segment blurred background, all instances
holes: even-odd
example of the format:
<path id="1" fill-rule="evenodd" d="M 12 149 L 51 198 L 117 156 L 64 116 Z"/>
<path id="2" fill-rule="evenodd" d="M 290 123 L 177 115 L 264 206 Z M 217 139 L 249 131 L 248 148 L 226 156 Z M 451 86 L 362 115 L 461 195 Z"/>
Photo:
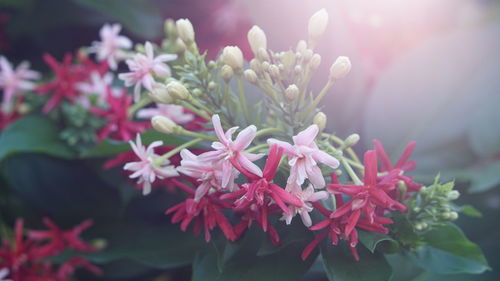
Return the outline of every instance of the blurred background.
<path id="1" fill-rule="evenodd" d="M 323 110 L 328 116 L 328 128 L 343 138 L 354 132 L 360 133 L 363 143 L 356 148 L 363 151 L 371 147 L 373 138 L 381 139 L 387 150 L 397 155 L 410 140 L 417 140 L 417 147 L 413 158 L 417 163 L 416 174 L 421 181 L 430 181 L 439 170 L 445 179 L 455 179 L 462 195 L 460 203 L 473 205 L 483 213 L 482 219 L 461 218 L 458 222 L 470 238 L 481 245 L 494 271 L 478 276 L 452 276 L 450 280 L 499 280 L 496 268 L 500 271 L 500 226 L 497 215 L 500 209 L 500 89 L 500 1 L 492 0 L 330 0 L 326 1 L 268 0 L 22 0 L 0 0 L 0 54 L 17 63 L 23 60 L 30 60 L 36 70 L 45 70 L 41 56 L 45 51 L 58 58 L 97 39 L 99 28 L 105 23 L 121 23 L 124 27 L 124 33 L 137 42 L 148 40 L 156 41 L 163 37 L 163 23 L 166 18 L 188 18 L 193 22 L 200 47 L 213 57 L 226 45 L 238 45 L 249 55 L 246 32 L 255 23 L 266 32 L 271 49 L 278 51 L 295 48 L 298 39 L 307 39 L 307 20 L 319 8 L 326 8 L 330 16 L 329 27 L 317 50 L 322 57 L 322 64 L 313 84 L 316 89 L 322 88 L 327 78 L 328 68 L 338 55 L 350 56 L 353 67 L 348 77 L 337 84 L 323 103 Z M 441 277 L 428 276 L 426 280 L 446 280 Z"/>

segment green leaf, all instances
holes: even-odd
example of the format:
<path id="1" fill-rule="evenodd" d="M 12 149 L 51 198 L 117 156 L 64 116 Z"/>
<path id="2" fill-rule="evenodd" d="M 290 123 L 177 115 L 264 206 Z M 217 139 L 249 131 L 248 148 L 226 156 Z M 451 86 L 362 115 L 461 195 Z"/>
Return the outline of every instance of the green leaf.
<path id="1" fill-rule="evenodd" d="M 321 253 L 323 260 L 325 270 L 330 281 L 387 281 L 391 279 L 392 273 L 392 269 L 383 254 L 379 252 L 371 253 L 363 245 L 358 244 L 357 249 L 360 256 L 360 260 L 356 261 L 351 254 L 346 243 L 340 243 L 340 245 L 335 246 L 328 243 L 322 243 L 321 248 Z"/>
<path id="2" fill-rule="evenodd" d="M 236 280 L 241 281 L 288 281 L 299 280 L 302 275 L 309 269 L 315 259 L 311 258 L 304 261 L 299 257 L 306 243 L 294 243 L 282 248 L 281 250 L 268 255 L 257 256 L 258 245 L 263 237 L 262 233 L 254 227 L 245 234 L 243 241 L 239 241 L 231 246 L 230 253 L 225 259 L 225 263 L 222 267 L 222 271 L 219 271 L 220 267 L 217 266 L 217 255 L 213 249 L 210 251 L 201 253 L 194 259 L 192 281 L 203 281 L 207 280 L 214 281 L 232 281 Z"/>
<path id="3" fill-rule="evenodd" d="M 460 211 L 466 215 L 471 217 L 475 217 L 478 218 L 483 216 L 481 212 L 471 205 L 464 205 L 460 207 Z"/>
<path id="4" fill-rule="evenodd" d="M 130 144 L 126 142 L 110 140 L 104 140 L 93 148 L 85 152 L 79 157 L 86 158 L 101 157 L 105 157 L 114 156 L 120 153 L 126 152 L 131 150 Z M 145 146 L 153 142 L 159 140 L 163 141 L 163 144 L 167 146 L 178 146 L 186 142 L 186 139 L 178 136 L 172 135 L 166 135 L 157 131 L 153 130 L 149 130 L 141 135 L 142 142 Z"/>
<path id="5" fill-rule="evenodd" d="M 399 248 L 398 244 L 395 240 L 388 236 L 384 234 L 380 233 L 363 231 L 358 231 L 359 239 L 363 244 L 370 252 L 374 253 L 377 247 L 382 250 L 388 251 L 392 251 Z"/>
<path id="6" fill-rule="evenodd" d="M 436 226 L 430 231 L 424 234 L 423 238 L 427 245 L 419 247 L 409 254 L 417 265 L 428 271 L 440 274 L 463 273 L 481 273 L 489 269 L 488 264 L 480 248 L 475 244 L 468 240 L 460 229 L 453 224 L 449 223 L 441 226 Z"/>
<path id="7" fill-rule="evenodd" d="M 18 153 L 40 153 L 62 158 L 72 158 L 75 156 L 73 151 L 62 141 L 59 138 L 59 131 L 57 127 L 54 123 L 44 116 L 31 115 L 23 118 L 13 123 L 4 130 L 0 136 L 0 161 L 4 160 L 5 158 Z"/>
<path id="8" fill-rule="evenodd" d="M 144 38 L 149 39 L 157 37 L 161 34 L 162 30 L 163 19 L 160 13 L 160 10 L 153 5 L 152 1 L 132 0 L 122 0 L 118 1 L 114 0 L 71 0 L 74 2 L 86 7 L 91 8 L 111 17 L 118 22 L 122 23 L 126 28 L 135 34 Z"/>

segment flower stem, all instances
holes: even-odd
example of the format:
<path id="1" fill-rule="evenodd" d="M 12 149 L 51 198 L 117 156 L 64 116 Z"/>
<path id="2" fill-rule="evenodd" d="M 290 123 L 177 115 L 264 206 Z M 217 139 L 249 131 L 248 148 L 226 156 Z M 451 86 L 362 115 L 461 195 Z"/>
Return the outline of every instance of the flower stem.
<path id="1" fill-rule="evenodd" d="M 152 101 L 148 96 L 144 95 L 143 94 L 143 98 L 142 98 L 136 103 L 131 106 L 128 110 L 128 114 L 130 118 L 134 115 L 136 111 L 152 103 Z"/>
<path id="2" fill-rule="evenodd" d="M 279 132 L 283 132 L 279 129 L 275 128 L 265 128 L 267 129 L 263 129 L 256 132 L 256 137 L 258 137 L 262 135 L 273 133 Z"/>
<path id="3" fill-rule="evenodd" d="M 268 146 L 268 144 L 266 143 L 262 144 L 261 144 L 253 147 L 246 150 L 245 151 L 245 152 L 250 153 L 252 153 L 261 149 L 269 147 Z"/>
<path id="4" fill-rule="evenodd" d="M 326 93 L 331 87 L 334 84 L 330 81 L 327 82 L 327 83 L 316 97 L 313 101 L 307 108 L 305 112 L 305 116 L 309 116 L 309 115 L 317 106 Z"/>
<path id="5" fill-rule="evenodd" d="M 200 138 L 196 138 L 177 147 L 162 155 L 155 160 L 155 164 L 159 165 L 174 155 L 178 153 L 182 150 L 186 148 L 190 147 L 204 140 L 205 139 Z"/>
<path id="6" fill-rule="evenodd" d="M 206 112 L 202 111 L 195 107 L 191 104 L 183 100 L 181 100 L 177 102 L 177 103 L 182 106 L 185 107 L 195 113 L 199 116 L 208 121 L 212 121 L 211 120 L 209 116 Z"/>
<path id="7" fill-rule="evenodd" d="M 191 137 L 195 138 L 199 138 L 204 140 L 215 141 L 217 140 L 217 138 L 213 136 L 203 134 L 191 131 L 186 130 L 182 128 L 179 129 L 181 130 L 176 131 L 177 134 Z"/>
<path id="8" fill-rule="evenodd" d="M 340 157 L 339 161 L 345 169 L 348 174 L 356 185 L 363 185 L 363 183 L 359 178 L 350 165 L 344 157 Z"/>
<path id="9" fill-rule="evenodd" d="M 240 103 L 244 117 L 248 125 L 250 122 L 249 115 L 247 105 L 247 103 L 244 90 L 243 83 L 241 75 L 240 75 L 238 76 L 237 77 L 237 82 L 239 91 Z"/>

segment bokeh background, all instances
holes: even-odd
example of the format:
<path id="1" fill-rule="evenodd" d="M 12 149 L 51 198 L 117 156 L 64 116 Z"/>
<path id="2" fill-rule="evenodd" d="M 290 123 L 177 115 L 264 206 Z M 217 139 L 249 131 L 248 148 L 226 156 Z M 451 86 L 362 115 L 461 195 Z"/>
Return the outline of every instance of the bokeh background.
<path id="1" fill-rule="evenodd" d="M 249 55 L 246 32 L 255 23 L 265 30 L 272 50 L 285 50 L 295 47 L 298 40 L 307 38 L 307 20 L 317 9 L 326 8 L 330 16 L 329 27 L 317 50 L 322 57 L 322 64 L 313 84 L 320 89 L 326 81 L 330 64 L 340 55 L 350 56 L 353 67 L 347 79 L 338 82 L 323 103 L 323 110 L 328 116 L 328 129 L 343 137 L 355 132 L 361 134 L 362 144 L 356 148 L 362 151 L 370 147 L 374 138 L 381 139 L 387 149 L 397 155 L 410 140 L 417 140 L 417 148 L 413 157 L 417 164 L 416 174 L 421 181 L 430 181 L 439 170 L 443 178 L 455 179 L 462 196 L 460 203 L 473 205 L 483 213 L 483 218 L 460 218 L 458 222 L 470 238 L 481 245 L 494 271 L 478 276 L 453 276 L 448 280 L 499 280 L 500 260 L 500 224 L 498 219 L 500 204 L 500 1 L 490 0 L 346 0 L 312 1 L 287 0 L 65 0 L 0 0 L 0 54 L 17 63 L 23 60 L 30 60 L 36 69 L 43 71 L 45 67 L 40 56 L 47 51 L 58 58 L 97 39 L 98 29 L 105 23 L 119 22 L 124 26 L 124 33 L 138 42 L 163 38 L 163 23 L 166 18 L 188 18 L 194 23 L 198 44 L 213 57 L 226 45 L 238 45 Z M 446 280 L 442 277 L 428 276 L 421 280 Z"/>

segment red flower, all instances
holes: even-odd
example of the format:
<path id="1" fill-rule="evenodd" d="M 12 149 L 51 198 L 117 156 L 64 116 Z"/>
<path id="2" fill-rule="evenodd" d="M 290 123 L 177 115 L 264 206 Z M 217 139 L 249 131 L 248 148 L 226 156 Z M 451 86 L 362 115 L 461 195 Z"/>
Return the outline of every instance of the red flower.
<path id="1" fill-rule="evenodd" d="M 172 218 L 172 222 L 175 223 L 181 222 L 181 230 L 185 231 L 191 222 L 194 222 L 194 231 L 195 235 L 199 234 L 203 226 L 204 230 L 204 235 L 206 242 L 210 241 L 211 237 L 210 231 L 211 231 L 217 226 L 221 229 L 226 238 L 232 241 L 236 240 L 236 236 L 232 226 L 229 221 L 222 212 L 222 210 L 231 208 L 231 203 L 220 199 L 221 192 L 215 192 L 202 197 L 199 202 L 194 201 L 194 197 L 195 191 L 189 187 L 181 183 L 174 179 L 170 180 L 173 182 L 180 188 L 187 192 L 191 197 L 167 210 L 166 214 L 173 214 Z"/>
<path id="2" fill-rule="evenodd" d="M 48 54 L 44 54 L 44 59 L 53 71 L 54 73 L 54 77 L 52 81 L 38 86 L 36 91 L 41 94 L 47 94 L 51 93 L 51 96 L 43 108 L 43 112 L 47 113 L 58 106 L 64 100 L 74 103 L 81 93 L 76 89 L 75 85 L 88 79 L 89 79 L 91 73 L 95 71 L 102 75 L 106 72 L 108 68 L 106 64 L 97 64 L 93 62 L 86 56 L 79 56 L 79 59 L 83 62 L 80 64 L 73 64 L 73 57 L 70 53 L 65 55 L 62 62 L 58 63 L 55 58 Z"/>
<path id="3" fill-rule="evenodd" d="M 94 265 L 90 263 L 85 259 L 81 257 L 76 257 L 67 261 L 61 265 L 58 269 L 56 274 L 57 278 L 57 281 L 60 281 L 71 280 L 70 278 L 73 274 L 76 269 L 79 268 L 84 268 L 93 273 L 96 275 L 98 275 L 102 274 L 102 272 L 99 268 Z"/>
<path id="4" fill-rule="evenodd" d="M 410 160 L 409 159 L 416 145 L 415 141 L 409 143 L 398 160 L 394 166 L 392 166 L 391 162 L 380 141 L 378 140 L 374 140 L 375 150 L 378 156 L 381 161 L 381 166 L 380 171 L 389 173 L 395 169 L 398 169 L 403 172 L 407 172 L 413 170 L 416 166 L 415 162 Z M 396 177 L 405 183 L 408 191 L 418 191 L 423 185 L 413 181 L 412 177 L 408 176 L 404 176 L 402 172 Z"/>
<path id="5" fill-rule="evenodd" d="M 142 133 L 147 127 L 147 123 L 143 122 L 135 122 L 131 120 L 131 116 L 129 115 L 128 110 L 132 104 L 132 97 L 127 94 L 127 90 L 123 89 L 121 95 L 117 96 L 112 93 L 112 89 L 108 86 L 107 93 L 107 99 L 109 106 L 106 110 L 98 107 L 94 107 L 90 109 L 91 112 L 107 120 L 106 124 L 98 133 L 98 139 L 101 140 L 108 137 L 117 140 L 128 141 L 138 133 Z"/>
<path id="6" fill-rule="evenodd" d="M 7 113 L 7 114 L 0 110 L 0 130 L 2 130 L 8 126 L 11 123 L 18 119 L 20 116 L 17 111 L 14 111 L 10 113 Z"/>
<path id="7" fill-rule="evenodd" d="M 331 218 L 338 218 L 350 213 L 349 219 L 351 227 L 348 228 L 346 235 L 349 235 L 354 226 L 360 218 L 362 213 L 372 224 L 380 211 L 389 210 L 395 210 L 406 211 L 406 206 L 390 197 L 387 193 L 395 189 L 400 169 L 394 169 L 388 174 L 383 177 L 378 182 L 377 173 L 377 156 L 375 150 L 370 150 L 365 153 L 364 157 L 365 173 L 363 181 L 364 185 L 346 185 L 334 183 L 327 185 L 327 189 L 334 194 L 343 194 L 351 196 L 351 200 L 331 214 Z"/>
<path id="8" fill-rule="evenodd" d="M 28 236 L 32 240 L 45 243 L 36 250 L 37 256 L 46 257 L 57 255 L 59 254 L 68 248 L 81 252 L 92 252 L 97 250 L 97 249 L 81 240 L 80 235 L 83 231 L 87 229 L 93 224 L 92 220 L 86 220 L 80 224 L 69 230 L 62 230 L 49 219 L 44 217 L 43 222 L 48 228 L 48 230 L 35 230 L 29 231 Z"/>

